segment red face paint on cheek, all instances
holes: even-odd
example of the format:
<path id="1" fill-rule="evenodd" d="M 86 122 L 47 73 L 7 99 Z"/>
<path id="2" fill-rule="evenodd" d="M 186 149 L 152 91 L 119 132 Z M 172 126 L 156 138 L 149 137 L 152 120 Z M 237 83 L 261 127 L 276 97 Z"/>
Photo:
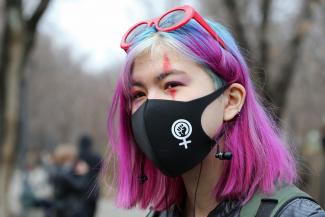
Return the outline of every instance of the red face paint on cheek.
<path id="1" fill-rule="evenodd" d="M 168 73 L 169 72 L 171 68 L 170 61 L 167 55 L 168 54 L 164 54 L 163 59 L 163 72 Z"/>
<path id="2" fill-rule="evenodd" d="M 175 99 L 176 91 L 175 89 L 171 89 L 170 91 L 171 97 L 172 95 L 173 101 Z"/>

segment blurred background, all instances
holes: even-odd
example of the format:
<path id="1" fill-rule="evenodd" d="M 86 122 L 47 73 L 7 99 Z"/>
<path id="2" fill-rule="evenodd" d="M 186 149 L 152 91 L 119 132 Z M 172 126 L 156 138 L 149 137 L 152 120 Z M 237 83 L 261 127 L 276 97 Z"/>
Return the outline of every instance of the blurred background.
<path id="1" fill-rule="evenodd" d="M 0 199 L 0 217 L 20 217 L 55 216 L 52 211 L 54 206 L 58 212 L 68 209 L 83 212 L 73 216 L 82 216 L 89 211 L 89 216 L 105 217 L 115 216 L 145 216 L 146 211 L 135 209 L 125 211 L 115 207 L 110 187 L 94 179 L 98 176 L 101 162 L 109 152 L 106 131 L 106 117 L 116 80 L 125 56 L 124 51 L 118 47 L 121 37 L 130 26 L 139 21 L 157 16 L 174 6 L 186 3 L 192 5 L 205 17 L 222 23 L 231 31 L 241 48 L 251 69 L 253 79 L 261 96 L 265 99 L 265 105 L 274 115 L 284 137 L 296 150 L 301 180 L 298 185 L 313 196 L 325 207 L 325 42 L 325 0 L 205 0 L 201 1 L 105 0 L 0 0 Z M 108 174 L 114 174 L 111 167 Z"/>

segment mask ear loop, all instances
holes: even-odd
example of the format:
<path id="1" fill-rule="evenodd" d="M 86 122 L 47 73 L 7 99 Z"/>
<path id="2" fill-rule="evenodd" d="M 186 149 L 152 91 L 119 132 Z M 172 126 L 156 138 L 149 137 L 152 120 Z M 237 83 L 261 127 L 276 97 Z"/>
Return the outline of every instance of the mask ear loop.
<path id="1" fill-rule="evenodd" d="M 193 205 L 194 203 L 193 212 L 193 217 L 195 217 L 196 205 L 196 197 L 198 188 L 201 175 L 202 167 L 202 162 L 201 160 L 200 166 L 199 175 L 198 177 L 195 191 L 194 200 Z"/>

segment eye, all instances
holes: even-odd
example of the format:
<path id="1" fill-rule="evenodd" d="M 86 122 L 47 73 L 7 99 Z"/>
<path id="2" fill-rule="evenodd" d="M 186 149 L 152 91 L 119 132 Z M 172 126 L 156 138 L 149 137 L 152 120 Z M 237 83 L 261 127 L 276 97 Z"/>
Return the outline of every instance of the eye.
<path id="1" fill-rule="evenodd" d="M 164 88 L 168 90 L 169 89 L 171 89 L 178 86 L 182 86 L 183 84 L 181 82 L 173 81 L 171 82 L 167 82 L 164 87 Z"/>
<path id="2" fill-rule="evenodd" d="M 133 93 L 132 94 L 132 100 L 135 100 L 144 96 L 145 96 L 145 93 L 141 91 L 137 91 Z"/>

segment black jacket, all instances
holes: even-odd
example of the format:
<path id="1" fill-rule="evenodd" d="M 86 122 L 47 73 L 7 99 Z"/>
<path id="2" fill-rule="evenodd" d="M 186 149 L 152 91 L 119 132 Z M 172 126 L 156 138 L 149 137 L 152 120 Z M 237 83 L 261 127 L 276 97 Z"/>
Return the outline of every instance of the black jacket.
<path id="1" fill-rule="evenodd" d="M 87 199 L 87 194 L 89 186 L 88 180 L 86 176 L 81 176 L 74 174 L 73 169 L 69 167 L 58 166 L 51 169 L 51 180 L 53 187 L 54 191 L 53 210 L 53 217 L 87 217 L 85 214 L 85 202 Z"/>

